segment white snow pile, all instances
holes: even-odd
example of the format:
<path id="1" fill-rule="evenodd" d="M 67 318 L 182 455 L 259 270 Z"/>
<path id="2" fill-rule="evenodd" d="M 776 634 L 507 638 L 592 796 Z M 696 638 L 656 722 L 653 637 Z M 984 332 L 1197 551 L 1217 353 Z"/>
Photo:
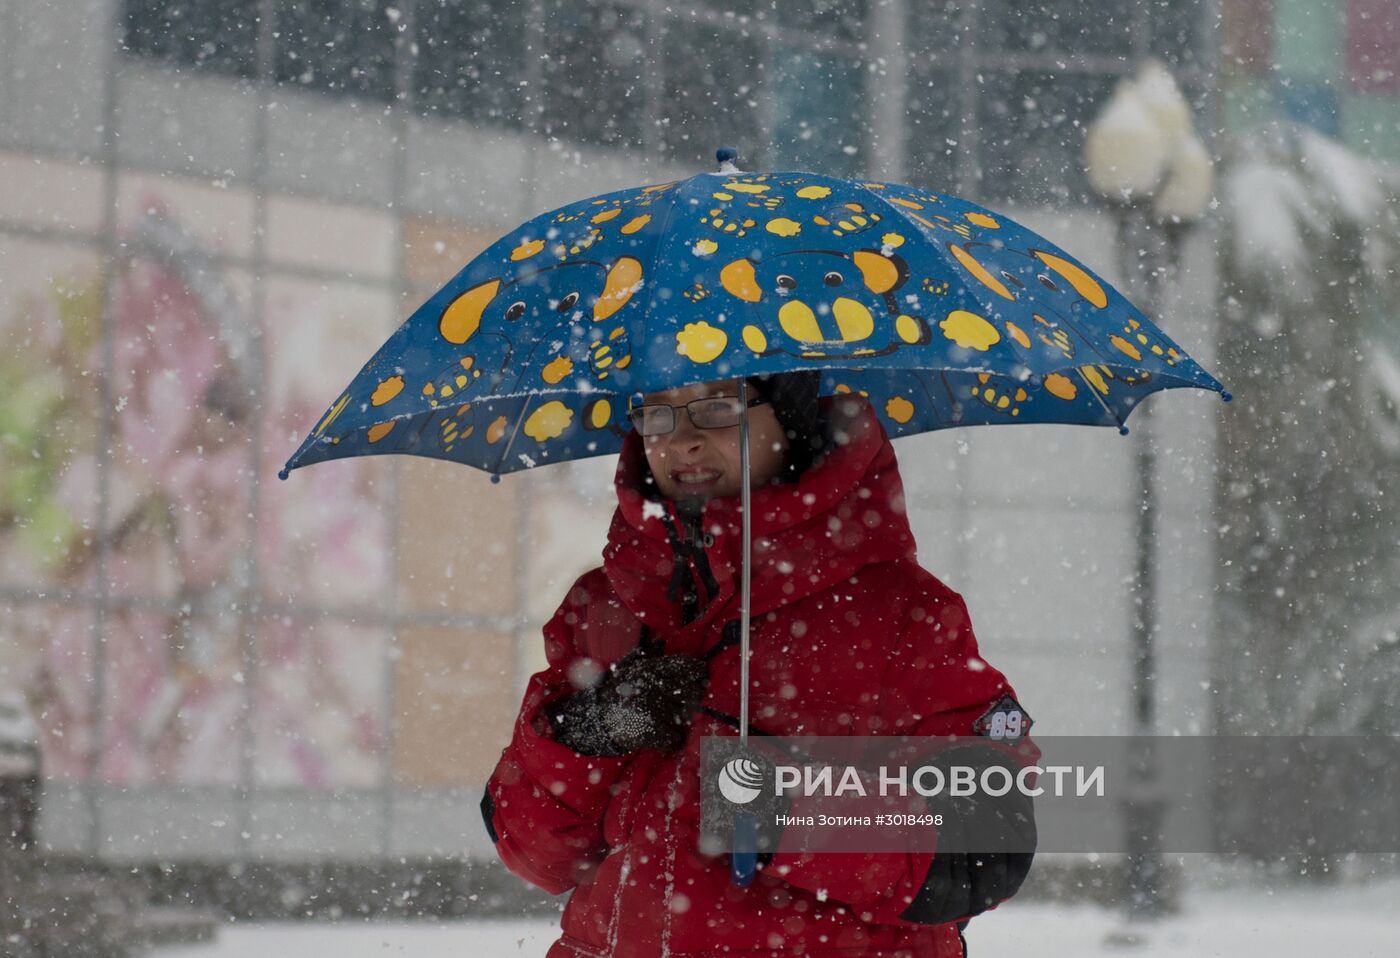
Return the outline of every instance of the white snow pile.
<path id="1" fill-rule="evenodd" d="M 975 919 L 966 931 L 972 955 L 1021 955 L 1045 958 L 1197 958 L 1220 955 L 1292 956 L 1308 952 L 1299 942 L 1327 942 L 1330 950 L 1351 958 L 1393 958 L 1400 922 L 1394 903 L 1398 887 L 1394 877 L 1381 874 L 1377 872 L 1365 882 L 1325 885 L 1287 884 L 1242 876 L 1226 884 L 1193 874 L 1185 890 L 1184 912 L 1153 923 L 1126 924 L 1117 912 L 1080 903 L 1022 902 L 1015 899 Z M 372 922 L 238 924 L 223 928 L 216 943 L 156 952 L 156 958 L 302 958 L 315 953 L 339 958 L 382 958 L 401 955 L 416 958 L 456 958 L 465 954 L 541 958 L 559 936 L 559 919 L 521 918 L 409 923 Z"/>
<path id="2" fill-rule="evenodd" d="M 1400 362 L 1383 347 L 1369 351 L 1367 384 L 1371 387 L 1362 391 L 1361 396 L 1365 413 L 1364 421 L 1380 445 L 1392 454 L 1400 454 Z"/>
<path id="3" fill-rule="evenodd" d="M 1312 297 L 1320 280 L 1318 261 L 1327 255 L 1326 249 L 1342 236 L 1361 236 L 1363 268 L 1373 281 L 1387 277 L 1400 246 L 1400 220 L 1396 208 L 1400 171 L 1369 161 L 1312 129 L 1279 123 L 1272 132 L 1249 139 L 1243 154 L 1226 173 L 1222 190 L 1234 259 L 1250 278 L 1272 287 L 1284 300 L 1303 301 Z"/>
<path id="4" fill-rule="evenodd" d="M 1121 80 L 1101 114 L 1092 122 L 1085 139 L 1085 159 L 1090 183 L 1099 194 L 1124 202 L 1150 201 L 1154 215 L 1164 221 L 1191 221 L 1204 213 L 1214 192 L 1210 153 L 1193 128 L 1191 108 L 1166 66 L 1153 58 L 1143 63 L 1135 75 Z"/>
<path id="5" fill-rule="evenodd" d="M 7 689 L 0 689 L 0 746 L 26 747 L 37 743 L 38 735 L 37 728 L 20 693 Z"/>

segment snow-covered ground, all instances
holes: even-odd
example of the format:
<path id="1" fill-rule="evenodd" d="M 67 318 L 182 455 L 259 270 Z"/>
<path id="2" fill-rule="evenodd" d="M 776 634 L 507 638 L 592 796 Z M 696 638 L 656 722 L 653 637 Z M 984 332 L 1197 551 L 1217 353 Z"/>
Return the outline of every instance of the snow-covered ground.
<path id="1" fill-rule="evenodd" d="M 1129 929 L 1118 914 L 1095 906 L 1011 902 L 973 922 L 968 934 L 969 953 L 977 958 L 1028 956 L 1035 958 L 1081 958 L 1086 955 L 1175 956 L 1227 956 L 1264 955 L 1274 958 L 1328 954 L 1350 958 L 1390 958 L 1400 953 L 1400 881 L 1390 880 L 1371 884 L 1321 888 L 1295 885 L 1275 890 L 1221 886 L 1198 887 L 1187 895 L 1184 913 L 1156 924 Z M 227 926 L 214 945 L 160 951 L 156 958 L 303 958 L 311 954 L 328 954 L 343 958 L 377 958 L 402 954 L 422 958 L 459 958 L 464 955 L 503 956 L 516 955 L 540 958 L 557 935 L 553 920 L 482 920 L 447 924 L 401 923 Z M 1135 945 L 1125 940 L 1130 929 L 1146 939 Z"/>

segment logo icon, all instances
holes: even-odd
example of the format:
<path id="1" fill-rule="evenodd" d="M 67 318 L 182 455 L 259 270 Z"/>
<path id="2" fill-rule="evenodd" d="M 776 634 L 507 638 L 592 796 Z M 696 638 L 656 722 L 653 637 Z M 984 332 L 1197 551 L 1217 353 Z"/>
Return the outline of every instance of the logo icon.
<path id="1" fill-rule="evenodd" d="M 759 795 L 765 780 L 765 767 L 752 759 L 740 756 L 732 759 L 722 767 L 718 776 L 718 784 L 720 792 L 726 799 L 735 804 L 746 804 L 752 801 Z"/>

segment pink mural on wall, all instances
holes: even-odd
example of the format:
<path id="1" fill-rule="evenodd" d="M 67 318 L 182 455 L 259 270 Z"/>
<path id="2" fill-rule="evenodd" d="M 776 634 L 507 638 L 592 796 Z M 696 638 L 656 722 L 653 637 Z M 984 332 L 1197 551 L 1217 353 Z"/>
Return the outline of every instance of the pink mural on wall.
<path id="1" fill-rule="evenodd" d="M 139 203 L 148 213 L 124 232 L 139 255 L 117 265 L 105 344 L 100 336 L 99 277 L 88 278 L 84 297 L 35 297 L 0 324 L 32 334 L 0 360 L 0 420 L 14 424 L 0 467 L 19 460 L 32 443 L 43 466 L 0 494 L 0 550 L 18 554 L 2 571 L 21 591 L 18 641 L 32 650 L 25 685 L 43 732 L 46 775 L 75 781 L 88 775 L 92 744 L 87 725 L 94 706 L 93 597 L 97 590 L 98 371 L 110 351 L 105 586 L 110 599 L 102 624 L 101 780 L 124 784 L 234 785 L 240 780 L 249 717 L 256 739 L 255 778 L 259 783 L 322 788 L 374 784 L 383 742 L 383 626 L 367 628 L 286 604 L 299 595 L 318 595 L 324 579 L 371 584 L 384 574 L 389 532 L 375 465 L 354 464 L 263 495 L 253 543 L 254 483 L 272 483 L 285 450 L 268 438 L 254 446 L 267 424 L 312 419 L 325 398 L 291 381 L 270 389 L 262 380 L 264 338 L 231 282 L 153 195 Z M 70 423 L 65 442 L 37 438 L 63 419 Z M 256 563 L 275 570 L 275 589 L 254 582 Z"/>

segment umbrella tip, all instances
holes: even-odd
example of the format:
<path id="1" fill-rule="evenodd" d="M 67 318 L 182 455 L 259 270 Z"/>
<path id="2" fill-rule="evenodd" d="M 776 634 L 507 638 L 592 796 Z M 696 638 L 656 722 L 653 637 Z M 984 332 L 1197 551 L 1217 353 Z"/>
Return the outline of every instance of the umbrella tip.
<path id="1" fill-rule="evenodd" d="M 289 469 L 285 468 L 280 469 L 278 473 L 278 478 L 284 481 L 289 478 Z"/>
<path id="2" fill-rule="evenodd" d="M 1221 397 L 1224 402 L 1230 402 L 1233 398 L 1232 394 L 1228 391 L 1222 391 Z"/>
<path id="3" fill-rule="evenodd" d="M 721 147 L 716 150 L 716 159 L 719 164 L 719 173 L 732 173 L 739 172 L 735 166 L 738 156 L 738 151 L 734 147 Z"/>
<path id="4" fill-rule="evenodd" d="M 1124 425 L 1120 425 L 1118 431 L 1120 435 L 1125 436 L 1129 435 L 1129 428 Z"/>
<path id="5" fill-rule="evenodd" d="M 490 480 L 491 484 L 495 485 L 501 483 L 501 476 L 498 474 L 490 474 Z"/>

